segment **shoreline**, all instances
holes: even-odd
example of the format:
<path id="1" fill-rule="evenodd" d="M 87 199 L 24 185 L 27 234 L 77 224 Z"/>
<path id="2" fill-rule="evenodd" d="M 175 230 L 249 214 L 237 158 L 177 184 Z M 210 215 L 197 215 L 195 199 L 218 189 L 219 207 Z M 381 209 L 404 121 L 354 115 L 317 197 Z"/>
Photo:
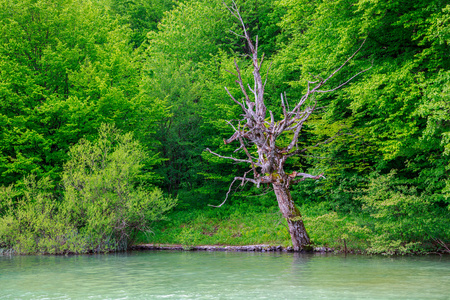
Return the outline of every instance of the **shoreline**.
<path id="1" fill-rule="evenodd" d="M 196 246 L 176 244 L 140 244 L 131 246 L 129 250 L 134 251 L 191 251 L 222 252 L 272 252 L 295 253 L 306 253 L 329 254 L 337 254 L 368 255 L 379 255 L 398 256 L 402 256 L 406 254 L 390 253 L 368 253 L 362 250 L 354 250 L 350 249 L 344 250 L 321 246 L 317 247 L 313 247 L 309 250 L 294 251 L 293 247 L 290 246 L 284 247 L 280 245 L 260 244 L 254 245 L 243 245 L 239 246 L 235 245 L 196 245 Z M 449 252 L 438 252 L 430 251 L 432 252 L 420 253 L 408 253 L 407 255 L 417 256 L 430 255 L 446 256 L 450 254 Z"/>
<path id="2" fill-rule="evenodd" d="M 142 251 L 147 250 L 164 250 L 187 251 L 218 251 L 241 252 L 303 252 L 326 253 L 341 253 L 341 251 L 337 251 L 333 248 L 321 247 L 315 247 L 309 251 L 302 250 L 300 251 L 294 251 L 293 247 L 287 246 L 289 247 L 261 244 L 263 245 L 246 245 L 242 246 L 220 245 L 199 245 L 195 246 L 179 245 L 155 244 L 139 244 L 131 247 L 131 250 L 138 250 Z M 354 253 L 353 251 L 349 251 L 346 253 Z"/>

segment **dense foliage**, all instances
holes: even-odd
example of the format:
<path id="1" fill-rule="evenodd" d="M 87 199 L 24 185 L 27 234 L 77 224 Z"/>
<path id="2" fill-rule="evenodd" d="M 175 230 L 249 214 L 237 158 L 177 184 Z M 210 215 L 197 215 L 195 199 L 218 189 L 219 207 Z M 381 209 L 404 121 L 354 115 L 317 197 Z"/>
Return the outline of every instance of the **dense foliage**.
<path id="1" fill-rule="evenodd" d="M 45 253 L 73 253 L 98 252 L 127 249 L 130 243 L 133 243 L 140 232 L 149 232 L 151 222 L 163 219 L 163 214 L 175 205 L 176 199 L 164 197 L 161 189 L 145 186 L 140 179 L 146 155 L 139 143 L 134 140 L 131 133 L 122 134 L 112 126 L 101 125 L 98 138 L 92 142 L 83 139 L 69 149 L 69 160 L 64 166 L 62 185 L 63 195 L 60 199 L 55 196 L 55 184 L 47 177 L 37 180 L 33 174 L 24 179 L 25 188 L 19 189 L 12 185 L 1 190 L 0 198 L 4 212 L 0 222 L 0 234 L 2 243 L 20 253 L 36 252 Z"/>
<path id="2" fill-rule="evenodd" d="M 157 225 L 154 236 L 142 240 L 181 242 L 175 236 L 200 242 L 216 242 L 208 237 L 222 229 L 198 230 L 196 224 L 207 223 L 204 218 L 225 220 L 236 215 L 265 219 L 276 204 L 274 195 L 252 187 L 240 187 L 225 206 L 214 210 L 206 205 L 221 203 L 235 174 L 247 171 L 207 153 L 205 147 L 229 155 L 234 149 L 221 140 L 232 132 L 226 121 L 238 118 L 240 113 L 224 90 L 225 85 L 235 97 L 242 97 L 231 73 L 235 58 L 240 66 L 244 82 L 250 82 L 251 72 L 244 42 L 228 30 L 238 31 L 236 22 L 220 0 L 81 0 L 0 0 L 0 187 L 0 247 L 10 247 L 23 252 L 98 251 L 125 248 L 139 230 L 145 230 L 179 198 L 173 219 Z M 450 5 L 444 0 L 391 1 L 369 0 L 246 0 L 237 2 L 252 36 L 258 36 L 266 61 L 264 75 L 269 68 L 266 101 L 270 109 L 279 114 L 280 94 L 285 92 L 288 100 L 300 97 L 312 75 L 324 76 L 343 62 L 365 41 L 361 51 L 335 79 L 336 85 L 363 69 L 372 68 L 341 89 L 318 98 L 321 108 L 307 123 L 300 140 L 303 147 L 311 146 L 333 137 L 333 142 L 313 147 L 290 166 L 312 174 L 325 173 L 326 180 L 306 181 L 294 188 L 292 195 L 305 211 L 305 221 L 316 244 L 336 246 L 345 239 L 349 245 L 374 252 L 403 253 L 411 251 L 446 249 L 450 239 L 450 39 Z M 280 243 L 285 236 L 283 225 L 274 219 L 276 230 L 268 231 L 266 241 Z M 258 238 L 239 242 L 262 242 Z M 247 235 L 236 229 L 236 237 Z M 219 243 L 233 242 L 222 238 Z"/>

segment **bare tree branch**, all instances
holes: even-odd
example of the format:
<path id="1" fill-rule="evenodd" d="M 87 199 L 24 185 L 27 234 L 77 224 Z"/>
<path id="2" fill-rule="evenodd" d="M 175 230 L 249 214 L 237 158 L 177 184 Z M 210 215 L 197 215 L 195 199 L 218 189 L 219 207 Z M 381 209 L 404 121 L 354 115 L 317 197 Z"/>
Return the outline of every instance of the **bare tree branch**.
<path id="1" fill-rule="evenodd" d="M 324 173 L 322 173 L 318 175 L 315 176 L 310 174 L 304 173 L 298 173 L 294 171 L 293 173 L 288 176 L 291 178 L 302 177 L 302 178 L 290 181 L 291 184 L 295 184 L 300 182 L 303 181 L 308 178 L 311 179 L 317 179 L 322 178 L 327 179 L 324 177 Z"/>
<path id="2" fill-rule="evenodd" d="M 337 69 L 328 76 L 327 79 L 323 80 L 323 84 L 324 84 L 330 79 L 344 67 L 362 48 L 366 41 L 366 39 L 364 39 L 364 40 L 360 46 L 345 62 Z"/>
<path id="3" fill-rule="evenodd" d="M 207 205 L 213 207 L 218 208 L 225 204 L 228 198 L 231 191 L 231 189 L 234 183 L 237 179 L 237 177 L 235 177 L 231 183 L 229 187 L 228 192 L 227 191 L 226 196 L 224 200 L 221 204 L 217 206 L 209 204 Z"/>
<path id="4" fill-rule="evenodd" d="M 239 66 L 238 65 L 236 59 L 234 61 L 236 72 L 237 70 L 238 80 L 236 82 L 238 83 L 245 97 L 246 102 L 249 102 L 250 100 L 246 90 L 243 83 Z"/>
<path id="5" fill-rule="evenodd" d="M 229 31 L 239 37 L 244 38 L 246 37 L 244 36 L 239 34 L 231 30 L 229 30 Z"/>
<path id="6" fill-rule="evenodd" d="M 236 104 L 240 105 L 243 110 L 246 111 L 246 109 L 244 105 L 240 102 L 235 99 L 231 94 L 227 88 L 226 86 L 225 89 L 230 97 Z"/>
<path id="7" fill-rule="evenodd" d="M 372 66 L 359 72 L 343 83 L 336 87 L 332 89 L 324 91 L 320 90 L 316 91 L 318 93 L 326 93 L 334 91 L 341 88 L 342 87 L 346 85 L 356 77 L 363 73 L 367 72 L 369 70 L 374 66 L 372 64 Z"/>
<path id="8" fill-rule="evenodd" d="M 233 160 L 233 161 L 241 163 L 248 163 L 252 164 L 253 162 L 250 160 L 246 160 L 235 158 L 231 156 L 223 156 L 212 151 L 208 148 L 206 148 L 206 151 L 210 152 L 212 154 L 221 158 Z"/>
<path id="9" fill-rule="evenodd" d="M 252 156 L 250 154 L 245 146 L 244 141 L 243 142 L 242 137 L 239 137 L 239 142 L 240 140 L 241 147 L 243 147 L 244 151 L 246 154 L 248 158 L 251 162 L 251 166 L 254 174 L 255 179 L 257 175 L 258 174 L 256 170 L 254 160 Z"/>
<path id="10" fill-rule="evenodd" d="M 265 89 L 265 85 L 266 86 L 269 75 L 269 72 L 272 66 L 272 62 L 271 62 L 267 71 L 265 80 L 263 85 L 263 89 Z M 262 59 L 260 64 L 261 65 L 262 63 Z"/>
<path id="11" fill-rule="evenodd" d="M 232 72 L 232 71 L 225 69 L 225 71 L 231 74 L 236 77 L 238 77 L 238 75 L 237 74 Z"/>

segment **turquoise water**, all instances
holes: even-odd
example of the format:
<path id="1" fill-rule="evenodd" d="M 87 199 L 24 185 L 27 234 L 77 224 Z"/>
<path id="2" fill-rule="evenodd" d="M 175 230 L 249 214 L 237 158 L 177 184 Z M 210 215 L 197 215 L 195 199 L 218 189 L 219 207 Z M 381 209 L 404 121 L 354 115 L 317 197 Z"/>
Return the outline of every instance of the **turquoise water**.
<path id="1" fill-rule="evenodd" d="M 302 255 L 289 253 L 183 252 L 165 252 L 137 252 L 101 255 L 61 256 L 0 256 L 0 299 L 450 299 L 450 257 L 386 257 L 319 255 Z"/>

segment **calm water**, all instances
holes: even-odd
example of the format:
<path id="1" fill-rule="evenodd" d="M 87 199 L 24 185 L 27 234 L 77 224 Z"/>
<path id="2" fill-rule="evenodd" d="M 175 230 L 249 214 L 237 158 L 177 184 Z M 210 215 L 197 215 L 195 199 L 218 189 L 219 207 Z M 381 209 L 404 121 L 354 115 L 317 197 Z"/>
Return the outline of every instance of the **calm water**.
<path id="1" fill-rule="evenodd" d="M 322 255 L 304 255 L 280 253 L 171 252 L 133 252 L 124 254 L 77 256 L 0 256 L 0 299 L 199 299 L 450 299 L 450 257 L 402 257 L 398 258 L 378 257 Z"/>

